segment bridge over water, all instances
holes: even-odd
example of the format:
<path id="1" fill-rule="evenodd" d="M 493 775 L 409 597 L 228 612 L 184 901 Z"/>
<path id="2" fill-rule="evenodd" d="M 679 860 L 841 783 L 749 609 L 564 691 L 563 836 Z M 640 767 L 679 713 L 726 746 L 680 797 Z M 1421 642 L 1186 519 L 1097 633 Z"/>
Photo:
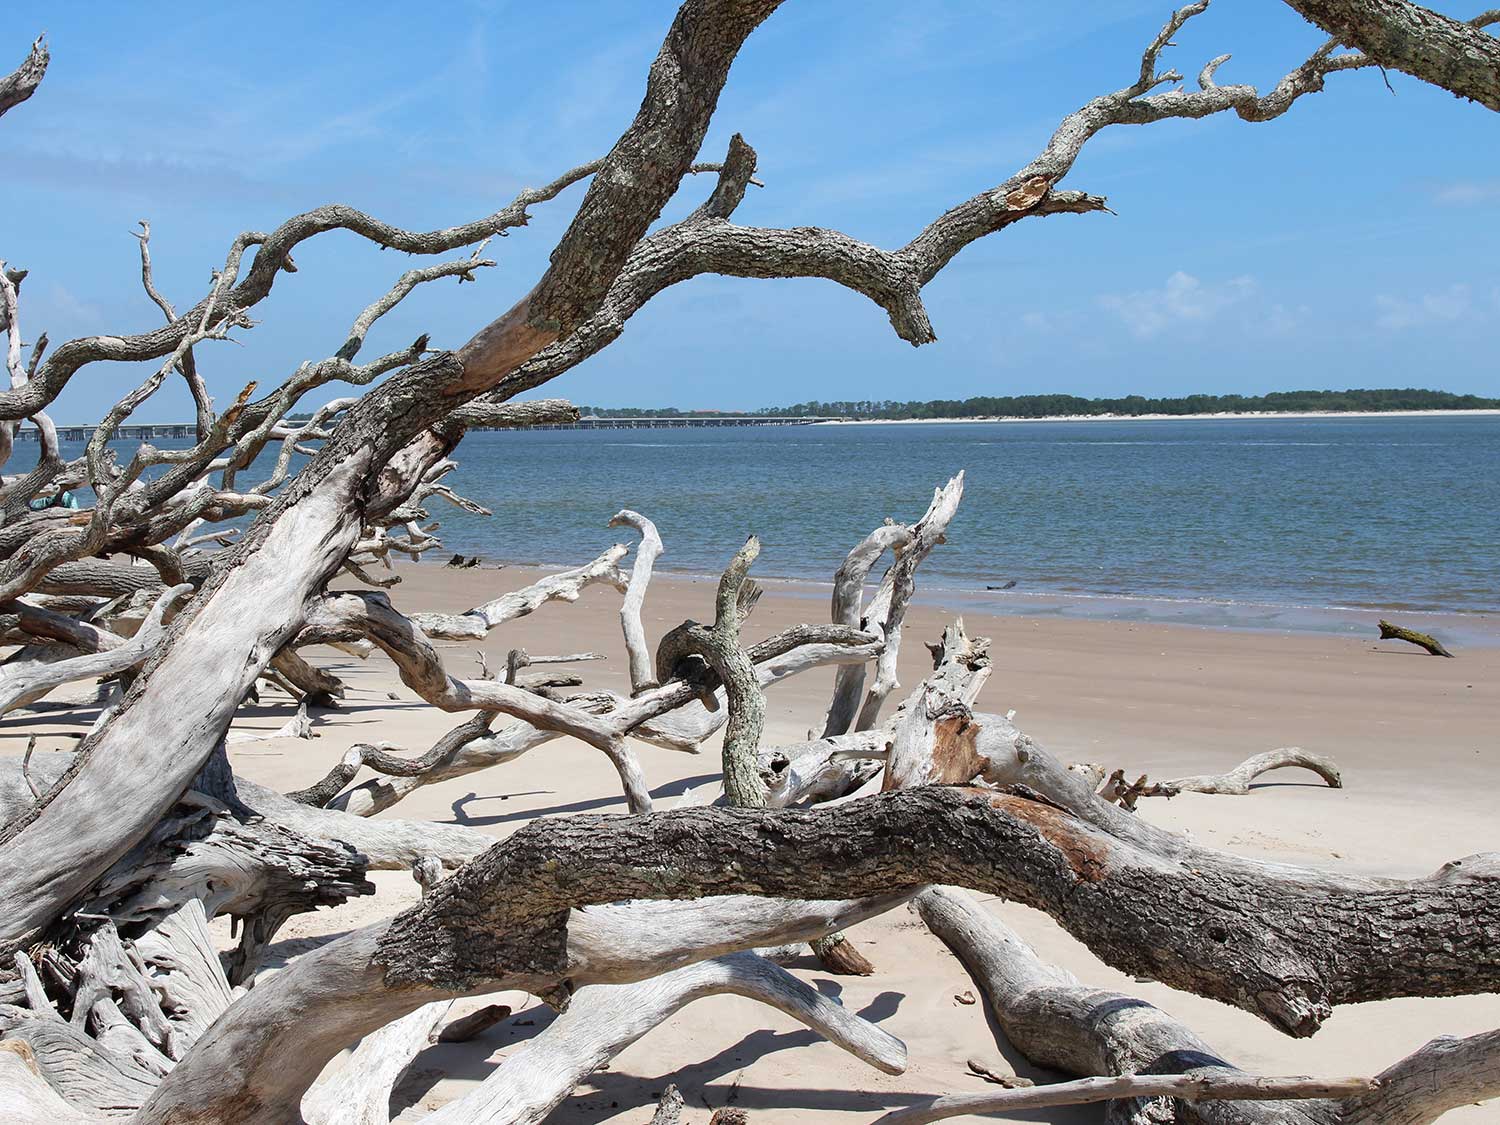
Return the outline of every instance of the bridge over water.
<path id="1" fill-rule="evenodd" d="M 130 424 L 119 426 L 115 440 L 150 441 L 166 439 L 193 439 L 196 434 L 196 423 L 182 423 Z M 60 425 L 56 427 L 59 441 L 69 443 L 84 443 L 90 440 L 98 428 L 97 424 L 84 425 Z M 38 439 L 38 431 L 32 426 L 25 426 L 14 437 L 19 441 L 34 441 Z"/>
<path id="2" fill-rule="evenodd" d="M 711 428 L 753 426 L 791 426 L 845 420 L 833 417 L 792 417 L 712 415 L 708 416 L 611 417 L 585 416 L 575 422 L 529 427 L 537 429 L 560 430 L 597 429 L 608 430 L 664 428 Z"/>
<path id="3" fill-rule="evenodd" d="M 707 416 L 612 417 L 586 416 L 575 422 L 537 426 L 530 428 L 552 430 L 611 430 L 667 428 L 712 428 L 754 426 L 791 426 L 846 420 L 834 417 L 785 417 L 715 415 Z M 166 439 L 193 439 L 196 433 L 195 423 L 126 424 L 118 427 L 116 441 L 154 441 Z M 98 428 L 97 424 L 85 425 L 61 425 L 56 428 L 61 442 L 82 443 L 90 441 Z M 32 441 L 38 439 L 35 427 L 25 427 L 16 435 L 17 440 Z"/>

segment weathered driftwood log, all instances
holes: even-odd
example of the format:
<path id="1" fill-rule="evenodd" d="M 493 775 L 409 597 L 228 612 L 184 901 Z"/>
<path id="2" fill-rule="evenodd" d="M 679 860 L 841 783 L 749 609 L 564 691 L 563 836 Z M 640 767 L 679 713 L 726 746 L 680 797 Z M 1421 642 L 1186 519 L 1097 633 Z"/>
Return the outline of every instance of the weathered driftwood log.
<path id="1" fill-rule="evenodd" d="M 191 1045 L 232 1002 L 233 992 L 208 927 L 202 901 L 193 898 L 133 938 L 134 950 L 142 961 L 159 1004 L 173 1028 L 172 1042 Z"/>
<path id="2" fill-rule="evenodd" d="M 1366 1078 L 1317 1079 L 1305 1076 L 1218 1075 L 1143 1075 L 1097 1077 L 1037 1086 L 1020 1087 L 992 1093 L 944 1095 L 880 1117 L 875 1125 L 922 1125 L 959 1116 L 1026 1111 L 1041 1108 L 1093 1103 L 1129 1097 L 1168 1096 L 1190 1102 L 1213 1100 L 1238 1101 L 1275 1101 L 1350 1096 L 1377 1088 L 1376 1081 Z"/>
<path id="3" fill-rule="evenodd" d="M 623 961 L 595 953 L 587 971 L 570 951 L 570 909 L 628 899 L 682 899 L 750 891 L 762 895 L 910 893 L 931 881 L 969 885 L 1045 910 L 1110 964 L 1246 1008 L 1293 1035 L 1312 1034 L 1333 1005 L 1403 995 L 1445 995 L 1493 990 L 1500 982 L 1500 950 L 1490 938 L 1500 921 L 1500 864 L 1492 857 L 1461 861 L 1424 880 L 1392 881 L 1240 861 L 1195 849 L 1186 862 L 1148 850 L 1036 800 L 942 787 L 895 791 L 821 810 L 692 809 L 643 817 L 583 817 L 534 822 L 444 880 L 417 906 L 398 918 L 332 942 L 260 985 L 222 1016 L 160 1085 L 141 1122 L 193 1121 L 253 1094 L 268 1111 L 291 1112 L 319 1069 L 340 1046 L 431 1000 L 506 987 L 548 993 L 567 980 L 580 987 L 604 971 L 650 976 L 661 968 L 640 943 L 684 940 L 687 931 L 635 936 Z M 692 947 L 684 961 L 728 951 L 721 935 L 715 948 Z M 600 910 L 579 913 L 600 933 Z M 744 947 L 774 944 L 763 936 Z"/>
<path id="4" fill-rule="evenodd" d="M 103 1116 L 92 1112 L 83 1112 L 75 1105 L 63 1099 L 46 1081 L 42 1074 L 30 1044 L 25 1039 L 0 1039 L 0 1114 L 12 1125 L 58 1125 L 65 1122 L 98 1121 L 106 1120 Z"/>
<path id="5" fill-rule="evenodd" d="M 1140 999 L 1083 985 L 1063 969 L 1043 962 L 1027 943 L 968 895 L 950 888 L 932 888 L 919 895 L 915 903 L 925 924 L 954 952 L 986 996 L 1006 1039 L 1033 1063 L 1068 1074 L 1089 1076 L 1164 1075 L 1255 1083 L 1255 1077 L 1236 1069 L 1179 1020 Z M 1320 1099 L 1312 1101 L 1180 1101 L 1185 1095 L 1169 1089 L 1143 1090 L 1112 1086 L 1105 1096 L 1119 1099 L 1111 1107 L 1109 1120 L 1116 1125 L 1164 1125 L 1175 1121 L 1208 1125 L 1331 1125 L 1336 1122 L 1384 1122 L 1423 1125 L 1455 1107 L 1500 1093 L 1500 1030 L 1462 1040 L 1437 1040 L 1379 1075 L 1370 1089 L 1280 1091 L 1278 1096 Z M 1065 1088 L 1041 1086 L 1036 1091 L 1043 1096 L 1062 1095 L 1057 1101 L 979 1101 L 969 1096 L 943 1098 L 882 1119 L 894 1125 L 938 1120 L 952 1115 L 1068 1103 Z"/>
<path id="6" fill-rule="evenodd" d="M 123 1118 L 147 1100 L 158 1083 L 158 1076 L 138 1067 L 135 1063 L 110 1051 L 50 1011 L 40 1015 L 28 1009 L 0 1004 L 0 1038 L 25 1041 L 47 1084 L 62 1097 L 75 1116 L 56 1119 L 65 1122 L 79 1118 Z M 0 1106 L 8 1095 L 9 1087 L 0 1086 Z"/>
<path id="7" fill-rule="evenodd" d="M 452 1002 L 434 1002 L 417 1009 L 364 1038 L 334 1075 L 309 1091 L 302 1100 L 301 1115 L 309 1125 L 390 1125 L 390 1095 L 419 1052 L 436 1041 L 438 1027 Z"/>
<path id="8" fill-rule="evenodd" d="M 272 660 L 270 666 L 286 680 L 302 696 L 302 700 L 309 706 L 330 709 L 337 708 L 339 699 L 345 695 L 346 689 L 341 679 L 332 673 L 311 664 L 292 648 L 283 648 Z"/>
<path id="9" fill-rule="evenodd" d="M 934 647 L 935 670 L 904 703 L 893 727 L 882 785 L 886 791 L 920 785 L 965 782 L 986 776 L 986 764 L 976 749 L 979 726 L 973 722 L 971 706 L 991 670 L 987 639 L 967 637 L 961 618 L 945 630 L 941 645 Z"/>
<path id="10" fill-rule="evenodd" d="M 1431 635 L 1406 628 L 1382 619 L 1378 622 L 1380 639 L 1397 639 L 1421 647 L 1431 655 L 1450 658 L 1454 656 L 1443 644 Z"/>
<path id="11" fill-rule="evenodd" d="M 444 1025 L 438 1035 L 438 1041 L 449 1043 L 467 1042 L 481 1035 L 513 1014 L 510 1006 L 501 1004 L 489 1004 Z"/>

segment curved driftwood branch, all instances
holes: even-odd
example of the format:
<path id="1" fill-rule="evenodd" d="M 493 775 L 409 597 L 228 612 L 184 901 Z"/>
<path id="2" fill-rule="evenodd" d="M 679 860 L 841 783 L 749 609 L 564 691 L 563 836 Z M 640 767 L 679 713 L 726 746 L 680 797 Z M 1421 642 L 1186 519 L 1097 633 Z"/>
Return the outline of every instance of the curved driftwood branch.
<path id="1" fill-rule="evenodd" d="M 765 701 L 751 655 L 739 646 L 739 627 L 761 594 L 758 585 L 748 577 L 748 571 L 760 552 L 760 541 L 752 535 L 731 561 L 721 577 L 716 594 L 714 624 L 707 628 L 690 620 L 663 637 L 656 656 L 657 677 L 662 680 L 692 674 L 687 665 L 693 658 L 707 665 L 725 686 L 729 707 L 722 752 L 724 788 L 731 804 L 757 808 L 766 805 L 767 788 L 760 774 L 757 754 L 765 720 Z M 705 704 L 715 698 L 706 693 Z"/>
<path id="2" fill-rule="evenodd" d="M 875 728 L 883 702 L 897 685 L 896 672 L 904 615 L 915 586 L 915 570 L 941 541 L 962 497 L 963 472 L 935 490 L 933 499 L 923 517 L 910 527 L 889 524 L 877 529 L 852 551 L 836 574 L 833 607 L 834 622 L 856 625 L 881 637 L 883 644 L 876 666 L 876 681 L 859 706 L 866 675 L 863 665 L 840 668 L 824 726 L 824 737 Z M 886 548 L 893 550 L 894 560 L 869 604 L 860 610 L 864 580 L 871 568 Z"/>
<path id="3" fill-rule="evenodd" d="M 1165 781 L 1161 784 L 1168 790 L 1226 795 L 1243 795 L 1250 792 L 1252 782 L 1261 775 L 1272 770 L 1290 767 L 1305 768 L 1315 773 L 1331 788 L 1342 788 L 1341 772 L 1332 758 L 1295 747 L 1283 747 L 1252 756 L 1234 769 L 1219 775 L 1198 775 Z"/>
<path id="4" fill-rule="evenodd" d="M 1454 656 L 1443 644 L 1431 635 L 1393 624 L 1383 619 L 1378 622 L 1380 639 L 1397 639 L 1421 647 L 1431 655 L 1450 658 Z"/>
<path id="5" fill-rule="evenodd" d="M 656 560 L 663 552 L 662 540 L 653 522 L 636 512 L 625 508 L 610 519 L 609 527 L 630 526 L 640 534 L 640 540 L 620 611 L 621 624 L 627 650 L 633 695 L 659 685 L 641 617 L 643 604 Z"/>
<path id="6" fill-rule="evenodd" d="M 55 687 L 72 681 L 116 674 L 136 665 L 159 645 L 165 636 L 164 616 L 194 590 L 189 582 L 167 589 L 159 598 L 133 638 L 114 647 L 59 661 L 0 665 L 0 714 L 40 698 Z"/>
<path id="7" fill-rule="evenodd" d="M 856 722 L 856 729 L 871 729 L 879 722 L 879 715 L 886 698 L 898 686 L 897 667 L 903 622 L 908 604 L 915 590 L 915 570 L 935 546 L 944 542 L 948 525 L 955 514 L 963 492 L 964 472 L 960 472 L 945 485 L 934 490 L 933 500 L 923 517 L 913 526 L 911 542 L 899 552 L 866 611 L 866 618 L 878 624 L 886 643 L 876 662 L 876 678 L 866 695 Z"/>
<path id="8" fill-rule="evenodd" d="M 436 1041 L 439 1027 L 452 1002 L 433 1002 L 413 1011 L 363 1039 L 336 1074 L 307 1093 L 302 1102 L 302 1115 L 309 1125 L 389 1125 L 391 1090 L 406 1072 L 418 1053 Z"/>
<path id="9" fill-rule="evenodd" d="M 906 1050 L 900 1042 L 770 962 L 751 953 L 740 953 L 695 964 L 636 983 L 587 985 L 573 993 L 564 1012 L 547 1029 L 514 1052 L 475 1090 L 424 1119 L 434 1125 L 458 1125 L 478 1121 L 502 1121 L 516 1125 L 537 1125 L 572 1092 L 575 1086 L 626 1047 L 693 1001 L 711 995 L 729 993 L 755 999 L 786 1013 L 867 1063 L 891 1074 L 905 1069 Z"/>
<path id="10" fill-rule="evenodd" d="M 427 636 L 436 639 L 480 639 L 500 624 L 528 615 L 550 600 L 576 601 L 583 589 L 594 583 L 605 582 L 621 590 L 626 590 L 626 581 L 617 564 L 629 550 L 625 545 L 614 545 L 589 564 L 547 576 L 521 590 L 509 593 L 460 614 L 414 613 L 410 618 Z"/>

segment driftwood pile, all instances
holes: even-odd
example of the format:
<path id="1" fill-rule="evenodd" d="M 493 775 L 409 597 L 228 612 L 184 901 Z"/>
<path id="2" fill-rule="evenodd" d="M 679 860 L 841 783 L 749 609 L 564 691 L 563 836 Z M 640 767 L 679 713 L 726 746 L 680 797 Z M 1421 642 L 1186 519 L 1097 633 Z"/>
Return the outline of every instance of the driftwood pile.
<path id="1" fill-rule="evenodd" d="M 162 323 L 136 335 L 108 331 L 58 344 L 22 335 L 24 271 L 0 263 L 0 322 L 9 386 L 0 391 L 0 464 L 9 468 L 22 424 L 36 427 L 38 460 L 0 478 L 0 714 L 51 704 L 59 687 L 105 678 L 101 692 L 71 707 L 90 727 L 78 744 L 0 761 L 0 1120 L 22 1124 L 114 1120 L 143 1125 L 340 1125 L 389 1121 L 391 1088 L 433 1037 L 463 1038 L 500 1013 L 450 1020 L 454 999 L 523 989 L 561 1012 L 466 1095 L 423 1118 L 434 1125 L 539 1122 L 621 1049 L 701 996 L 733 992 L 779 1009 L 879 1070 L 901 1070 L 904 1044 L 784 970 L 763 951 L 811 942 L 828 966 L 868 970 L 844 929 L 909 902 L 966 963 L 1019 1051 L 1078 1080 L 905 1108 L 892 1121 L 1107 1099 L 1112 1122 L 1421 1122 L 1500 1090 L 1500 1032 L 1435 1042 L 1373 1078 L 1257 1076 L 1240 1071 L 1177 1021 L 1131 998 L 1100 993 L 1045 962 L 953 887 L 983 891 L 1048 913 L 1109 965 L 1250 1011 L 1291 1036 L 1313 1035 L 1337 1005 L 1500 989 L 1500 859 L 1467 856 L 1422 879 L 1389 879 L 1262 863 L 1196 846 L 1133 811 L 1140 798 L 1190 790 L 1242 794 L 1262 769 L 1301 765 L 1338 784 L 1336 766 L 1299 750 L 1273 751 L 1221 776 L 1157 782 L 1060 762 L 1007 716 L 975 710 L 990 648 L 955 621 L 933 648 L 933 670 L 903 696 L 896 669 L 918 566 L 942 541 L 963 493 L 960 473 L 913 523 L 884 522 L 852 549 L 835 576 L 831 615 L 744 645 L 740 626 L 756 604 L 753 538 L 724 571 L 711 624 L 685 622 L 650 644 L 641 616 L 662 539 L 644 514 L 623 510 L 610 523 L 634 534 L 584 565 L 459 612 L 403 612 L 391 561 L 442 549 L 430 504 L 486 512 L 448 484 L 466 430 L 536 426 L 577 417 L 566 401 L 519 399 L 611 344 L 655 294 L 698 276 L 825 278 L 871 299 L 910 345 L 935 340 L 921 291 L 972 242 L 1036 217 L 1107 212 L 1105 198 L 1060 186 L 1091 137 L 1116 126 L 1232 113 L 1254 123 L 1279 117 L 1339 72 L 1394 65 L 1489 103 L 1490 36 L 1471 26 L 1398 3 L 1294 5 L 1338 34 L 1268 90 L 1218 83 L 1219 57 L 1188 87 L 1160 59 L 1202 2 L 1175 11 L 1122 87 L 1083 102 L 1024 167 L 945 211 L 893 251 L 820 227 L 763 228 L 734 221 L 756 174 L 757 153 L 736 133 L 719 163 L 697 160 L 736 54 L 779 0 L 684 0 L 651 67 L 639 112 L 609 151 L 480 219 L 417 233 L 335 203 L 234 238 L 202 298 L 182 309 L 155 284 L 148 223 L 139 232 L 140 280 Z M 232 720 L 264 684 L 297 701 L 286 734 L 312 735 L 312 710 L 336 706 L 344 685 L 301 653 L 318 643 L 391 660 L 410 694 L 457 721 L 421 754 L 379 743 L 356 746 L 315 785 L 281 794 L 236 776 L 226 746 Z M 431 263 L 410 265 L 312 360 L 258 398 L 255 383 L 215 401 L 206 372 L 213 342 L 242 337 L 305 241 L 332 230 Z M 421 786 L 491 768 L 566 736 L 593 747 L 615 768 L 631 815 L 544 818 L 500 842 L 469 827 L 382 816 Z M 587 181 L 574 217 L 524 297 L 456 350 L 433 349 L 427 336 L 374 358 L 364 353 L 371 329 L 419 286 L 480 276 L 486 240 L 526 227 L 532 209 Z M 504 668 L 467 676 L 446 664 L 436 642 L 476 639 L 596 582 L 618 589 L 630 694 L 590 691 L 554 666 L 596 655 L 512 653 Z M 265 971 L 267 947 L 290 917 L 373 892 L 371 870 L 410 870 L 425 891 L 419 904 Z M 91 364 L 151 365 L 109 410 L 79 457 L 66 458 L 48 407 Z M 765 745 L 765 689 L 830 664 L 838 669 L 820 732 L 795 745 Z M 141 444 L 125 460 L 110 443 L 133 411 L 178 378 L 195 402 L 195 437 L 181 450 Z M 635 746 L 693 751 L 723 732 L 722 780 L 658 809 Z M 32 97 L 49 61 L 41 41 L 0 85 L 0 116 Z M 695 173 L 708 174 L 695 209 L 663 224 L 663 211 Z M 293 416 L 305 397 L 333 384 L 362 389 Z M 1328 14 L 1377 7 L 1375 24 Z M 214 939 L 218 918 L 234 922 L 229 948 Z M 91 508 L 52 502 L 86 489 Z"/>

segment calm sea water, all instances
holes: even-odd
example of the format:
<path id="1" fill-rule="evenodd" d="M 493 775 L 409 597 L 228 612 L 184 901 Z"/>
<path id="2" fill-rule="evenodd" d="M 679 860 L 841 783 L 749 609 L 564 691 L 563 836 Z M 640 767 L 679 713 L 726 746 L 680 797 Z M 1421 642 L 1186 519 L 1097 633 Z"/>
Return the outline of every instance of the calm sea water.
<path id="1" fill-rule="evenodd" d="M 945 545 L 935 550 L 921 570 L 928 590 L 977 591 L 1015 579 L 1015 596 L 1047 594 L 1316 606 L 1384 607 L 1473 612 L 1500 608 L 1500 416 L 1452 417 L 821 426 L 700 430 L 558 431 L 472 434 L 460 448 L 456 487 L 495 511 L 489 520 L 434 506 L 449 548 L 502 561 L 571 564 L 588 559 L 617 536 L 603 525 L 619 507 L 635 507 L 656 521 L 667 547 L 662 567 L 711 574 L 752 531 L 764 544 L 758 574 L 827 581 L 849 548 L 886 516 L 911 521 L 924 511 L 933 487 L 963 469 L 966 493 Z"/>
<path id="2" fill-rule="evenodd" d="M 848 550 L 886 516 L 909 522 L 924 512 L 933 487 L 963 469 L 966 492 L 947 539 L 922 566 L 919 595 L 1001 611 L 1129 615 L 1232 625 L 1307 626 L 1277 607 L 1370 607 L 1470 614 L 1500 612 L 1500 416 L 817 426 L 670 430 L 471 433 L 459 449 L 455 488 L 494 510 L 488 519 L 432 501 L 447 549 L 499 562 L 577 565 L 628 533 L 605 526 L 619 508 L 634 507 L 655 520 L 667 545 L 661 569 L 715 574 L 752 531 L 764 542 L 757 576 L 828 581 Z M 1337 627 L 1368 628 L 1368 613 Z M 1015 580 L 1011 592 L 985 590 Z"/>

